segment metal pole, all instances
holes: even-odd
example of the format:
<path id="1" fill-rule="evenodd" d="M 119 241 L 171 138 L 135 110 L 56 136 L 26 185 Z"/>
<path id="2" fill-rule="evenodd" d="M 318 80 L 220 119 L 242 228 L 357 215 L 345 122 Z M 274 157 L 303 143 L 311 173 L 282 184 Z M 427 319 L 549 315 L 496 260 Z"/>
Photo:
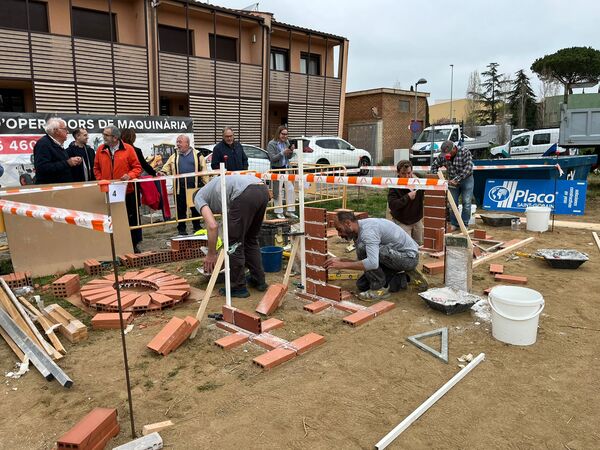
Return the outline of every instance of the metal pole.
<path id="1" fill-rule="evenodd" d="M 453 124 L 453 69 L 454 65 L 452 64 L 450 64 L 451 70 L 451 82 L 450 101 L 450 120 Z"/>
<path id="2" fill-rule="evenodd" d="M 414 126 L 413 130 L 416 130 L 416 126 L 418 118 L 417 114 L 418 106 L 417 92 L 418 88 L 418 83 L 419 82 L 415 83 L 415 111 Z M 413 144 L 415 143 L 417 138 L 416 133 L 416 131 L 413 131 Z"/>
<path id="3" fill-rule="evenodd" d="M 131 433 L 132 439 L 136 439 L 131 389 L 125 335 L 125 330 L 123 318 L 123 313 L 121 299 L 116 251 L 114 241 L 114 228 L 113 232 L 109 233 L 112 256 L 112 262 L 115 280 L 115 288 L 117 296 L 117 302 L 120 325 L 120 329 L 124 363 L 128 401 L 130 417 Z M 107 204 L 108 214 L 112 222 L 111 205 L 108 190 L 105 195 Z"/>
<path id="4" fill-rule="evenodd" d="M 306 270 L 305 239 L 304 232 L 305 210 L 304 212 L 305 202 L 303 160 L 303 151 L 304 147 L 302 139 L 298 139 L 298 167 L 299 189 L 299 213 L 300 231 L 302 234 L 300 237 L 300 246 L 301 268 L 301 275 L 302 291 L 306 294 Z M 289 261 L 289 264 L 293 264 L 293 261 Z"/>
<path id="5" fill-rule="evenodd" d="M 219 167 L 220 173 L 221 199 L 221 211 L 223 235 L 223 248 L 225 259 L 225 280 L 226 302 L 226 306 L 231 306 L 231 297 L 230 274 L 229 253 L 228 230 L 228 222 L 227 201 L 226 186 L 225 163 L 221 162 Z"/>

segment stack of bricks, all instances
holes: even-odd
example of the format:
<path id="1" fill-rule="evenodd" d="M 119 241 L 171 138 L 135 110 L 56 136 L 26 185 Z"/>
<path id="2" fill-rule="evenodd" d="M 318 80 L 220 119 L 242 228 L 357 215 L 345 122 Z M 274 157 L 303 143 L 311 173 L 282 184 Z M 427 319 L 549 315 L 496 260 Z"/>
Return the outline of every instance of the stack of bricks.
<path id="1" fill-rule="evenodd" d="M 85 272 L 89 275 L 95 276 L 103 274 L 102 273 L 102 266 L 100 262 L 94 259 L 90 259 L 85 261 L 84 262 L 84 268 Z"/>
<path id="2" fill-rule="evenodd" d="M 198 328 L 199 322 L 195 317 L 188 316 L 183 319 L 174 316 L 167 324 L 151 341 L 146 347 L 164 356 L 175 350 L 188 339 L 193 332 Z"/>
<path id="3" fill-rule="evenodd" d="M 306 262 L 307 292 L 314 294 L 318 286 L 323 286 L 327 283 L 328 277 L 327 271 L 324 266 L 328 256 L 327 226 L 328 224 L 327 211 L 322 208 L 305 208 L 304 212 L 305 247 L 306 252 L 305 254 Z M 336 298 L 341 297 L 341 288 L 340 295 L 333 294 Z"/>
<path id="4" fill-rule="evenodd" d="M 424 197 L 424 241 L 423 246 L 425 250 L 439 252 L 444 250 L 444 238 L 446 226 L 446 218 L 447 214 L 446 199 L 447 194 L 446 191 L 426 190 Z"/>
<path id="5" fill-rule="evenodd" d="M 78 274 L 66 274 L 57 280 L 53 282 L 51 286 L 53 295 L 60 298 L 65 298 L 80 291 L 80 280 Z"/>
<path id="6" fill-rule="evenodd" d="M 128 268 L 138 268 L 173 262 L 171 251 L 167 251 L 157 252 L 149 251 L 136 254 L 126 254 L 119 257 L 121 264 Z"/>
<path id="7" fill-rule="evenodd" d="M 87 339 L 88 335 L 87 328 L 85 324 L 78 320 L 58 304 L 52 304 L 44 307 L 43 314 L 53 323 L 59 325 L 58 331 L 72 343 L 75 343 Z"/>
<path id="8" fill-rule="evenodd" d="M 93 329 L 121 329 L 119 313 L 98 313 L 93 317 L 91 321 Z M 133 314 L 130 312 L 122 312 L 123 322 L 125 326 L 133 322 Z"/>
<path id="9" fill-rule="evenodd" d="M 173 261 L 177 261 L 189 259 L 196 259 L 205 256 L 201 249 L 207 245 L 206 240 L 192 239 L 171 239 L 171 256 Z"/>
<path id="10" fill-rule="evenodd" d="M 31 273 L 29 272 L 18 272 L 12 273 L 6 275 L 2 275 L 2 279 L 6 282 L 9 288 L 14 289 L 25 286 L 32 286 Z"/>
<path id="11" fill-rule="evenodd" d="M 117 409 L 95 408 L 65 434 L 59 438 L 56 444 L 57 450 L 67 449 L 72 450 L 76 449 L 81 450 L 104 449 L 108 441 L 119 434 L 120 428 L 117 419 Z"/>
<path id="12" fill-rule="evenodd" d="M 222 309 L 223 315 L 223 321 L 218 322 L 217 326 L 231 333 L 231 334 L 214 342 L 216 345 L 224 349 L 232 349 L 249 341 L 269 350 L 252 361 L 263 369 L 270 369 L 290 360 L 325 342 L 324 337 L 315 333 L 309 333 L 290 342 L 268 333 L 269 331 L 283 326 L 283 322 L 273 318 L 261 322 L 260 317 L 252 313 L 248 313 L 233 307 L 224 305 Z"/>

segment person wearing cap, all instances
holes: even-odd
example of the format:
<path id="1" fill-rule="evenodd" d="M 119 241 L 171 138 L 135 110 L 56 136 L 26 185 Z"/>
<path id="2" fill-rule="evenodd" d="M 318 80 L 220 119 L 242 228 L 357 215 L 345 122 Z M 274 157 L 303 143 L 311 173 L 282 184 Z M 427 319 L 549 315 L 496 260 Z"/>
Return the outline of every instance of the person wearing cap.
<path id="1" fill-rule="evenodd" d="M 430 172 L 436 174 L 441 167 L 446 167 L 447 171 L 448 186 L 451 194 L 457 206 L 461 197 L 462 210 L 461 217 L 465 226 L 468 226 L 471 216 L 471 202 L 473 194 L 474 185 L 472 156 L 469 150 L 463 147 L 459 147 L 452 141 L 443 141 L 441 148 L 441 153 L 432 161 Z M 451 226 L 455 229 L 458 227 L 458 221 L 451 210 L 450 217 Z"/>

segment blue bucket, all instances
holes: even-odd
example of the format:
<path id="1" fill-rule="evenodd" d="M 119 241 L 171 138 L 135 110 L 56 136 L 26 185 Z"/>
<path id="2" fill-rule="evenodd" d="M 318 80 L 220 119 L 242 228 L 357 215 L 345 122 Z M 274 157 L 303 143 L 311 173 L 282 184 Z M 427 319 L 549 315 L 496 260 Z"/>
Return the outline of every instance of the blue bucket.
<path id="1" fill-rule="evenodd" d="M 282 262 L 283 248 L 278 246 L 268 246 L 261 248 L 262 263 L 265 272 L 277 272 L 281 271 L 282 267 Z"/>

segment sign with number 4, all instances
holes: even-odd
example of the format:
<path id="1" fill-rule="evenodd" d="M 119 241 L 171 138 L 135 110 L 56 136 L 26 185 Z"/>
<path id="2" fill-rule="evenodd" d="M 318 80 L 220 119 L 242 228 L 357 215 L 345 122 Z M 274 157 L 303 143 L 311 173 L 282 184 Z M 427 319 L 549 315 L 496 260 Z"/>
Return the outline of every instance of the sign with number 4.
<path id="1" fill-rule="evenodd" d="M 117 203 L 125 201 L 125 197 L 127 185 L 126 182 L 122 184 L 109 184 L 109 203 Z"/>

